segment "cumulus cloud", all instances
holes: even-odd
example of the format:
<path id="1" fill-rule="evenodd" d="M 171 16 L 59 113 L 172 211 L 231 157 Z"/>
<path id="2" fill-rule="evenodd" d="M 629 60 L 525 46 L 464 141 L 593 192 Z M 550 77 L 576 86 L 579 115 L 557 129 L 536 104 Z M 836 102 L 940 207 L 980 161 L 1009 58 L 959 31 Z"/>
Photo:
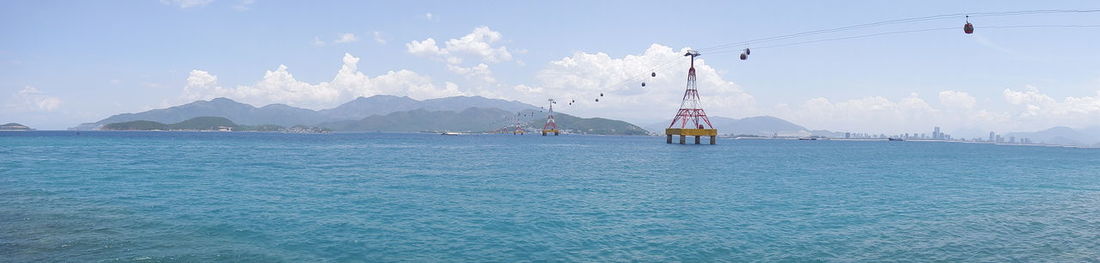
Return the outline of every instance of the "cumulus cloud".
<path id="1" fill-rule="evenodd" d="M 406 44 L 407 50 L 410 54 L 421 56 L 425 56 L 444 55 L 445 53 L 436 45 L 436 41 L 432 38 L 427 39 L 422 41 L 412 41 Z"/>
<path id="2" fill-rule="evenodd" d="M 494 46 L 503 39 L 503 35 L 499 32 L 492 30 L 488 27 L 483 26 L 476 28 L 470 33 L 461 37 L 448 40 L 444 42 L 444 46 L 440 47 L 435 39 L 430 38 L 420 41 L 415 40 L 405 44 L 407 52 L 417 56 L 433 58 L 446 62 L 449 71 L 462 75 L 469 79 L 476 79 L 488 83 L 495 83 L 496 79 L 492 75 L 488 64 L 504 62 L 513 60 L 512 52 L 505 46 Z M 462 66 L 463 60 L 472 58 L 480 62 L 478 65 Z"/>
<path id="3" fill-rule="evenodd" d="M 1095 96 L 1065 97 L 1061 101 L 1041 92 L 1035 86 L 1027 86 L 1022 90 L 1018 91 L 1006 88 L 1002 93 L 1006 102 L 1016 107 L 1013 113 L 1022 123 L 1035 123 L 1039 125 L 1056 125 L 1075 126 L 1079 127 L 1083 124 L 1095 124 L 1100 123 L 1100 90 L 1096 91 Z"/>
<path id="4" fill-rule="evenodd" d="M 21 90 L 13 94 L 6 108 L 10 111 L 15 112 L 51 112 L 57 109 L 61 106 L 62 102 L 59 98 L 47 95 L 36 88 L 31 86 L 26 86 Z"/>
<path id="5" fill-rule="evenodd" d="M 481 81 L 485 83 L 495 83 L 496 79 L 492 76 L 492 72 L 487 64 L 482 63 L 478 65 L 471 67 L 464 67 L 448 64 L 447 66 L 448 70 L 457 74 L 463 75 L 469 79 L 475 79 Z"/>
<path id="6" fill-rule="evenodd" d="M 429 77 L 408 70 L 390 71 L 380 76 L 370 77 L 358 71 L 358 63 L 360 59 L 349 54 L 344 54 L 343 64 L 332 80 L 315 84 L 297 80 L 285 65 L 280 65 L 274 70 L 266 71 L 262 79 L 251 85 L 239 85 L 233 88 L 222 87 L 217 81 L 217 77 L 205 71 L 195 69 L 189 74 L 182 98 L 190 100 L 226 97 L 256 105 L 264 105 L 274 103 L 283 103 L 296 106 L 318 109 L 332 107 L 360 96 L 369 96 L 381 94 L 403 96 L 422 99 L 462 95 L 466 94 L 451 82 L 439 87 L 433 83 Z"/>
<path id="7" fill-rule="evenodd" d="M 214 1 L 212 0 L 161 0 L 160 2 L 163 4 L 176 6 L 180 8 L 202 7 Z"/>
<path id="8" fill-rule="evenodd" d="M 945 91 L 940 91 L 939 96 L 940 104 L 947 108 L 962 109 L 969 109 L 973 108 L 976 104 L 976 99 L 972 96 L 965 92 L 950 90 Z"/>
<path id="9" fill-rule="evenodd" d="M 439 47 L 433 38 L 429 38 L 422 41 L 412 41 L 406 44 L 407 51 L 412 54 L 425 57 L 434 57 L 439 58 L 451 64 L 458 64 L 462 62 L 464 58 L 472 57 L 478 59 L 484 63 L 497 63 L 512 60 L 512 55 L 506 46 L 494 46 L 494 43 L 498 42 L 504 37 L 501 33 L 494 31 L 487 27 L 483 26 L 474 29 L 474 31 L 462 37 L 448 40 L 444 43 L 445 47 Z"/>

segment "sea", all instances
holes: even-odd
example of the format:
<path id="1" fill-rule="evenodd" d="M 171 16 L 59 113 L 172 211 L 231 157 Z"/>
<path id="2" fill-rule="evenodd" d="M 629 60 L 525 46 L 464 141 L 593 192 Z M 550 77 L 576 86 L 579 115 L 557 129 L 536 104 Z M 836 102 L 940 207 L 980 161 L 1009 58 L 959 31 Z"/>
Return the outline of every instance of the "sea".
<path id="1" fill-rule="evenodd" d="M 227 132 L 115 132 L 36 131 L 0 133 L 0 262 L 884 262 L 1100 262 L 1100 149 L 1013 146 L 933 142 L 753 140 L 718 139 L 717 145 L 666 144 L 663 137 L 613 136 L 461 135 L 374 133 L 296 134 Z"/>

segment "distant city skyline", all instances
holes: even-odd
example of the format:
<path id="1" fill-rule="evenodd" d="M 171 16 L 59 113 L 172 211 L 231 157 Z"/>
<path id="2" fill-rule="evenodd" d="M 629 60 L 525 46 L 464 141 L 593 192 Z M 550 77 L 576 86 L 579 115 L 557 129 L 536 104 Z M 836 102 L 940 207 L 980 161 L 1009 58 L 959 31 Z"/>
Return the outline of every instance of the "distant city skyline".
<path id="1" fill-rule="evenodd" d="M 976 34 L 962 34 L 962 17 L 824 36 L 819 39 L 930 28 L 957 28 L 782 47 L 756 46 L 749 60 L 739 61 L 736 52 L 708 52 L 705 47 L 765 37 L 893 19 L 957 13 L 1047 9 L 1097 9 L 1100 5 L 1083 1 L 964 3 L 945 1 L 919 2 L 860 1 L 837 3 L 797 2 L 740 3 L 702 2 L 691 13 L 669 7 L 670 2 L 531 2 L 471 3 L 439 1 L 380 3 L 175 0 L 123 3 L 11 1 L 0 2 L 0 31 L 8 41 L 0 42 L 0 122 L 17 122 L 41 129 L 62 129 L 125 112 L 136 112 L 222 96 L 257 106 L 278 103 L 313 109 L 331 107 L 358 97 L 383 94 L 425 99 L 461 95 L 515 100 L 539 106 L 549 98 L 583 102 L 555 110 L 584 117 L 607 117 L 645 124 L 672 118 L 682 93 L 688 60 L 681 55 L 689 47 L 704 52 L 697 64 L 701 98 L 709 115 L 739 118 L 762 115 L 776 116 L 813 129 L 890 134 L 941 127 L 935 134 L 956 134 L 958 138 L 985 137 L 989 131 L 1035 131 L 1057 126 L 1080 128 L 1100 125 L 1100 54 L 1092 47 L 1100 28 L 1002 28 L 1026 25 L 1100 25 L 1100 13 L 975 18 Z M 652 78 L 634 78 L 660 65 Z M 592 100 L 600 93 L 607 93 L 598 104 Z"/>

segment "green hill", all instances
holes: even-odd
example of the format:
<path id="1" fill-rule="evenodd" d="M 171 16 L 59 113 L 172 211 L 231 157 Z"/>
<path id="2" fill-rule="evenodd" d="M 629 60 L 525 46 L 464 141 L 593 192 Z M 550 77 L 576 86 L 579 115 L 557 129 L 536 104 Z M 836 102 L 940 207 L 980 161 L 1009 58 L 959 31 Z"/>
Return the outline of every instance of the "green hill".
<path id="1" fill-rule="evenodd" d="M 475 107 L 459 111 L 430 111 L 422 109 L 407 111 L 395 112 L 384 115 L 376 115 L 353 121 L 343 121 L 324 123 L 317 125 L 339 131 L 373 131 L 396 132 L 444 131 L 467 132 L 488 132 L 504 130 L 509 131 L 513 130 L 516 113 L 495 108 L 479 108 Z M 568 133 L 610 135 L 646 135 L 647 131 L 635 125 L 626 122 L 601 118 L 580 118 L 566 114 L 557 113 L 555 117 L 560 129 Z M 532 110 L 524 110 L 519 113 L 521 126 L 533 132 L 541 129 L 546 119 L 546 113 Z"/>
<path id="2" fill-rule="evenodd" d="M 499 126 L 504 126 L 513 113 L 495 108 L 468 108 L 461 111 L 430 111 L 422 109 L 407 111 L 395 112 L 384 115 L 376 115 L 353 121 L 343 121 L 318 124 L 318 126 L 340 131 L 375 131 L 398 132 L 443 131 L 481 132 L 495 129 Z"/>
<path id="3" fill-rule="evenodd" d="M 26 131 L 33 130 L 33 129 L 27 126 L 17 123 L 5 123 L 7 124 L 0 125 L 0 131 Z"/>
<path id="4" fill-rule="evenodd" d="M 103 130 L 169 130 L 169 125 L 153 121 L 137 120 L 139 121 L 134 121 L 115 123 L 107 124 L 102 127 Z"/>
<path id="5" fill-rule="evenodd" d="M 228 128 L 236 130 L 242 127 L 227 119 L 222 117 L 198 117 L 172 124 L 166 124 L 154 121 L 142 120 L 105 124 L 102 129 L 107 130 L 217 130 L 220 128 Z"/>
<path id="6" fill-rule="evenodd" d="M 555 113 L 555 121 L 561 130 L 571 133 L 586 134 L 609 135 L 647 135 L 648 131 L 640 127 L 624 121 L 615 120 L 603 118 L 583 118 L 561 113 Z M 530 126 L 540 130 L 546 122 L 546 113 L 533 114 L 540 117 L 534 118 L 528 122 Z"/>
<path id="7" fill-rule="evenodd" d="M 228 119 L 221 117 L 215 117 L 205 116 L 188 119 L 178 123 L 170 124 L 166 124 L 154 121 L 142 120 L 114 123 L 107 124 L 101 127 L 102 130 L 127 130 L 150 131 L 166 131 L 170 130 L 187 131 L 248 131 L 271 132 L 306 133 L 329 133 L 331 130 L 315 127 L 298 125 L 288 128 L 282 126 L 270 124 L 264 125 L 240 125 L 235 123 Z"/>
<path id="8" fill-rule="evenodd" d="M 199 117 L 193 118 L 177 123 L 168 125 L 169 128 L 175 130 L 216 130 L 220 127 L 227 127 L 232 128 L 235 130 L 241 126 L 223 117 L 208 117 Z"/>

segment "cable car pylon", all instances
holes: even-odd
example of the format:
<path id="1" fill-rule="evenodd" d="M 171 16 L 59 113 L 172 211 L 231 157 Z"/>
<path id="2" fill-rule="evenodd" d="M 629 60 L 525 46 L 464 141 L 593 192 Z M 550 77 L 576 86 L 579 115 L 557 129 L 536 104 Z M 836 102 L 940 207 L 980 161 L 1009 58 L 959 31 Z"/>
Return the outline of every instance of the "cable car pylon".
<path id="1" fill-rule="evenodd" d="M 541 135 L 546 137 L 548 133 L 553 133 L 554 136 L 558 136 L 560 132 L 557 125 L 555 121 L 553 107 L 556 102 L 554 99 L 548 99 L 549 107 L 547 121 L 544 125 Z"/>
<path id="2" fill-rule="evenodd" d="M 673 135 L 680 135 L 679 144 L 686 144 L 686 136 L 694 136 L 695 140 L 695 144 L 700 144 L 700 136 L 710 136 L 710 144 L 716 144 L 717 130 L 712 125 L 701 106 L 696 83 L 696 75 L 694 67 L 694 58 L 702 54 L 693 50 L 689 50 L 684 56 L 691 56 L 691 67 L 689 68 L 686 88 L 680 108 L 669 127 L 666 129 L 667 143 L 671 145 Z"/>
<path id="3" fill-rule="evenodd" d="M 520 118 L 521 114 L 517 113 L 514 117 L 514 130 L 511 132 L 515 135 L 524 135 L 526 131 L 523 127 L 523 125 Z"/>

